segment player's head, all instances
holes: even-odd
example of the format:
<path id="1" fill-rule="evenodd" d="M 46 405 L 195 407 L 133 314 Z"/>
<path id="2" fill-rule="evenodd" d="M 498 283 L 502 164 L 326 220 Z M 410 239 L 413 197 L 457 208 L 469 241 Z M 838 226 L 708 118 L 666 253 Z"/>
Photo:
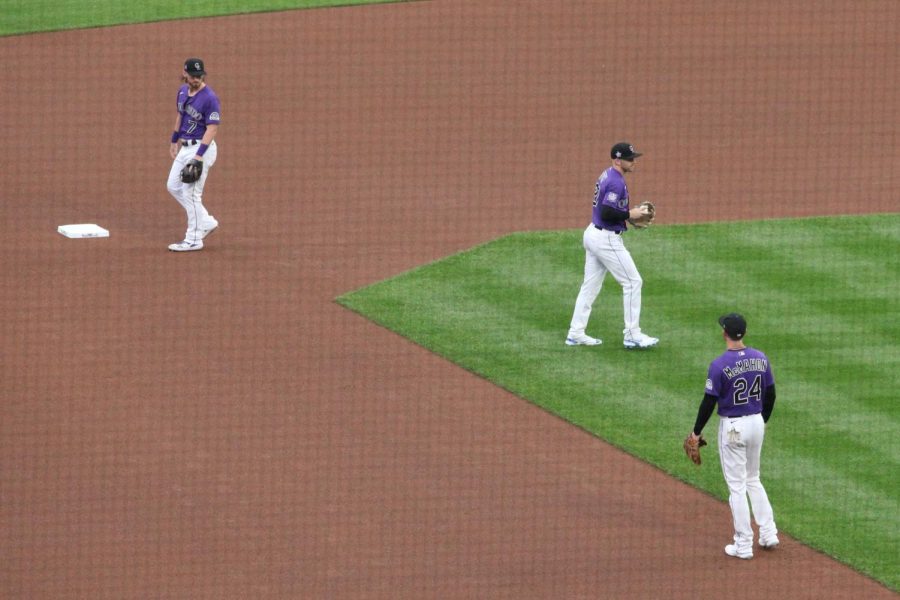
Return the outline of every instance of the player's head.
<path id="1" fill-rule="evenodd" d="M 634 168 L 634 160 L 643 154 L 635 151 L 633 145 L 628 142 L 619 142 L 611 147 L 610 155 L 614 165 L 623 172 L 631 172 Z"/>
<path id="2" fill-rule="evenodd" d="M 183 79 L 192 87 L 197 87 L 202 83 L 206 75 L 206 73 L 203 60 L 199 58 L 188 58 L 183 65 Z"/>
<path id="3" fill-rule="evenodd" d="M 746 333 L 746 322 L 743 316 L 737 313 L 731 313 L 721 316 L 718 320 L 719 325 L 721 326 L 727 338 L 737 342 L 742 341 Z"/>

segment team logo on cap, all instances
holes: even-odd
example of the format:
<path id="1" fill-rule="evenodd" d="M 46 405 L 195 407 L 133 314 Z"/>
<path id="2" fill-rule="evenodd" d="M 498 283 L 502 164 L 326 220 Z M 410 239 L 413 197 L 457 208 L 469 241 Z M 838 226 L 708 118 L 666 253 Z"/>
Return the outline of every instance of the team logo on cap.
<path id="1" fill-rule="evenodd" d="M 629 145 L 628 147 L 629 151 L 629 155 L 634 155 L 635 153 L 633 146 L 634 145 Z M 622 150 L 621 152 L 617 150 L 615 154 L 617 159 L 618 158 L 622 158 L 623 156 Z"/>
<path id="2" fill-rule="evenodd" d="M 196 62 L 194 64 L 194 69 L 198 71 L 201 70 L 200 64 Z"/>

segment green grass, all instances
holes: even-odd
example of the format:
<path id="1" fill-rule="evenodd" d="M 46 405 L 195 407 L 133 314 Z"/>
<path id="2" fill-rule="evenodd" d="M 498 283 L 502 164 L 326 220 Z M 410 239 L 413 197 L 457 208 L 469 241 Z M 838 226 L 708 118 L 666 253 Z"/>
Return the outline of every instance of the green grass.
<path id="1" fill-rule="evenodd" d="M 125 2 L 119 0 L 0 0 L 0 36 L 37 32 L 149 22 L 176 19 L 307 8 L 385 3 L 405 0 L 163 0 L 149 0 L 142 2 Z"/>
<path id="2" fill-rule="evenodd" d="M 644 352 L 623 350 L 621 288 L 609 276 L 595 306 L 588 333 L 605 339 L 603 347 L 567 347 L 563 343 L 584 267 L 580 230 L 514 234 L 340 297 L 337 302 L 721 499 L 727 495 L 717 460 L 714 417 L 705 430 L 712 439 L 705 467 L 695 469 L 683 455 L 680 443 L 692 425 L 703 393 L 707 365 L 723 348 L 716 317 L 732 310 L 744 313 L 749 320 L 748 343 L 766 351 L 773 363 L 779 398 L 768 431 L 762 474 L 782 530 L 896 589 L 900 583 L 897 559 L 900 554 L 900 404 L 897 391 L 900 387 L 900 215 L 824 218 L 662 227 L 628 234 L 627 243 L 645 280 L 642 323 L 644 330 L 661 338 L 660 346 Z"/>

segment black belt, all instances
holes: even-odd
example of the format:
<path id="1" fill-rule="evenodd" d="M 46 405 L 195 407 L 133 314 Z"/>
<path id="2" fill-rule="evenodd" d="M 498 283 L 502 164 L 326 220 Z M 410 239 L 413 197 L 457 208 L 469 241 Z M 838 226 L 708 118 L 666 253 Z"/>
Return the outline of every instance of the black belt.
<path id="1" fill-rule="evenodd" d="M 617 231 L 604 228 L 594 224 L 594 227 L 600 230 L 607 231 L 613 233 L 617 235 L 621 235 L 622 233 L 621 231 Z"/>
<path id="2" fill-rule="evenodd" d="M 181 145 L 184 146 L 191 146 L 199 144 L 199 140 L 181 140 Z"/>

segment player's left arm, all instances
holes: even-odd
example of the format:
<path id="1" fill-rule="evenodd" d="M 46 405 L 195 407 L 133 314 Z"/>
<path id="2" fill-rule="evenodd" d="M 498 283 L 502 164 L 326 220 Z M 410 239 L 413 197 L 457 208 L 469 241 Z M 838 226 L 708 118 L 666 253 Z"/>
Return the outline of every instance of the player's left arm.
<path id="1" fill-rule="evenodd" d="M 217 124 L 209 124 L 206 128 L 204 135 L 201 141 L 201 145 L 204 149 L 210 145 L 215 138 L 219 125 Z M 202 155 L 197 154 L 194 158 L 202 161 Z"/>

